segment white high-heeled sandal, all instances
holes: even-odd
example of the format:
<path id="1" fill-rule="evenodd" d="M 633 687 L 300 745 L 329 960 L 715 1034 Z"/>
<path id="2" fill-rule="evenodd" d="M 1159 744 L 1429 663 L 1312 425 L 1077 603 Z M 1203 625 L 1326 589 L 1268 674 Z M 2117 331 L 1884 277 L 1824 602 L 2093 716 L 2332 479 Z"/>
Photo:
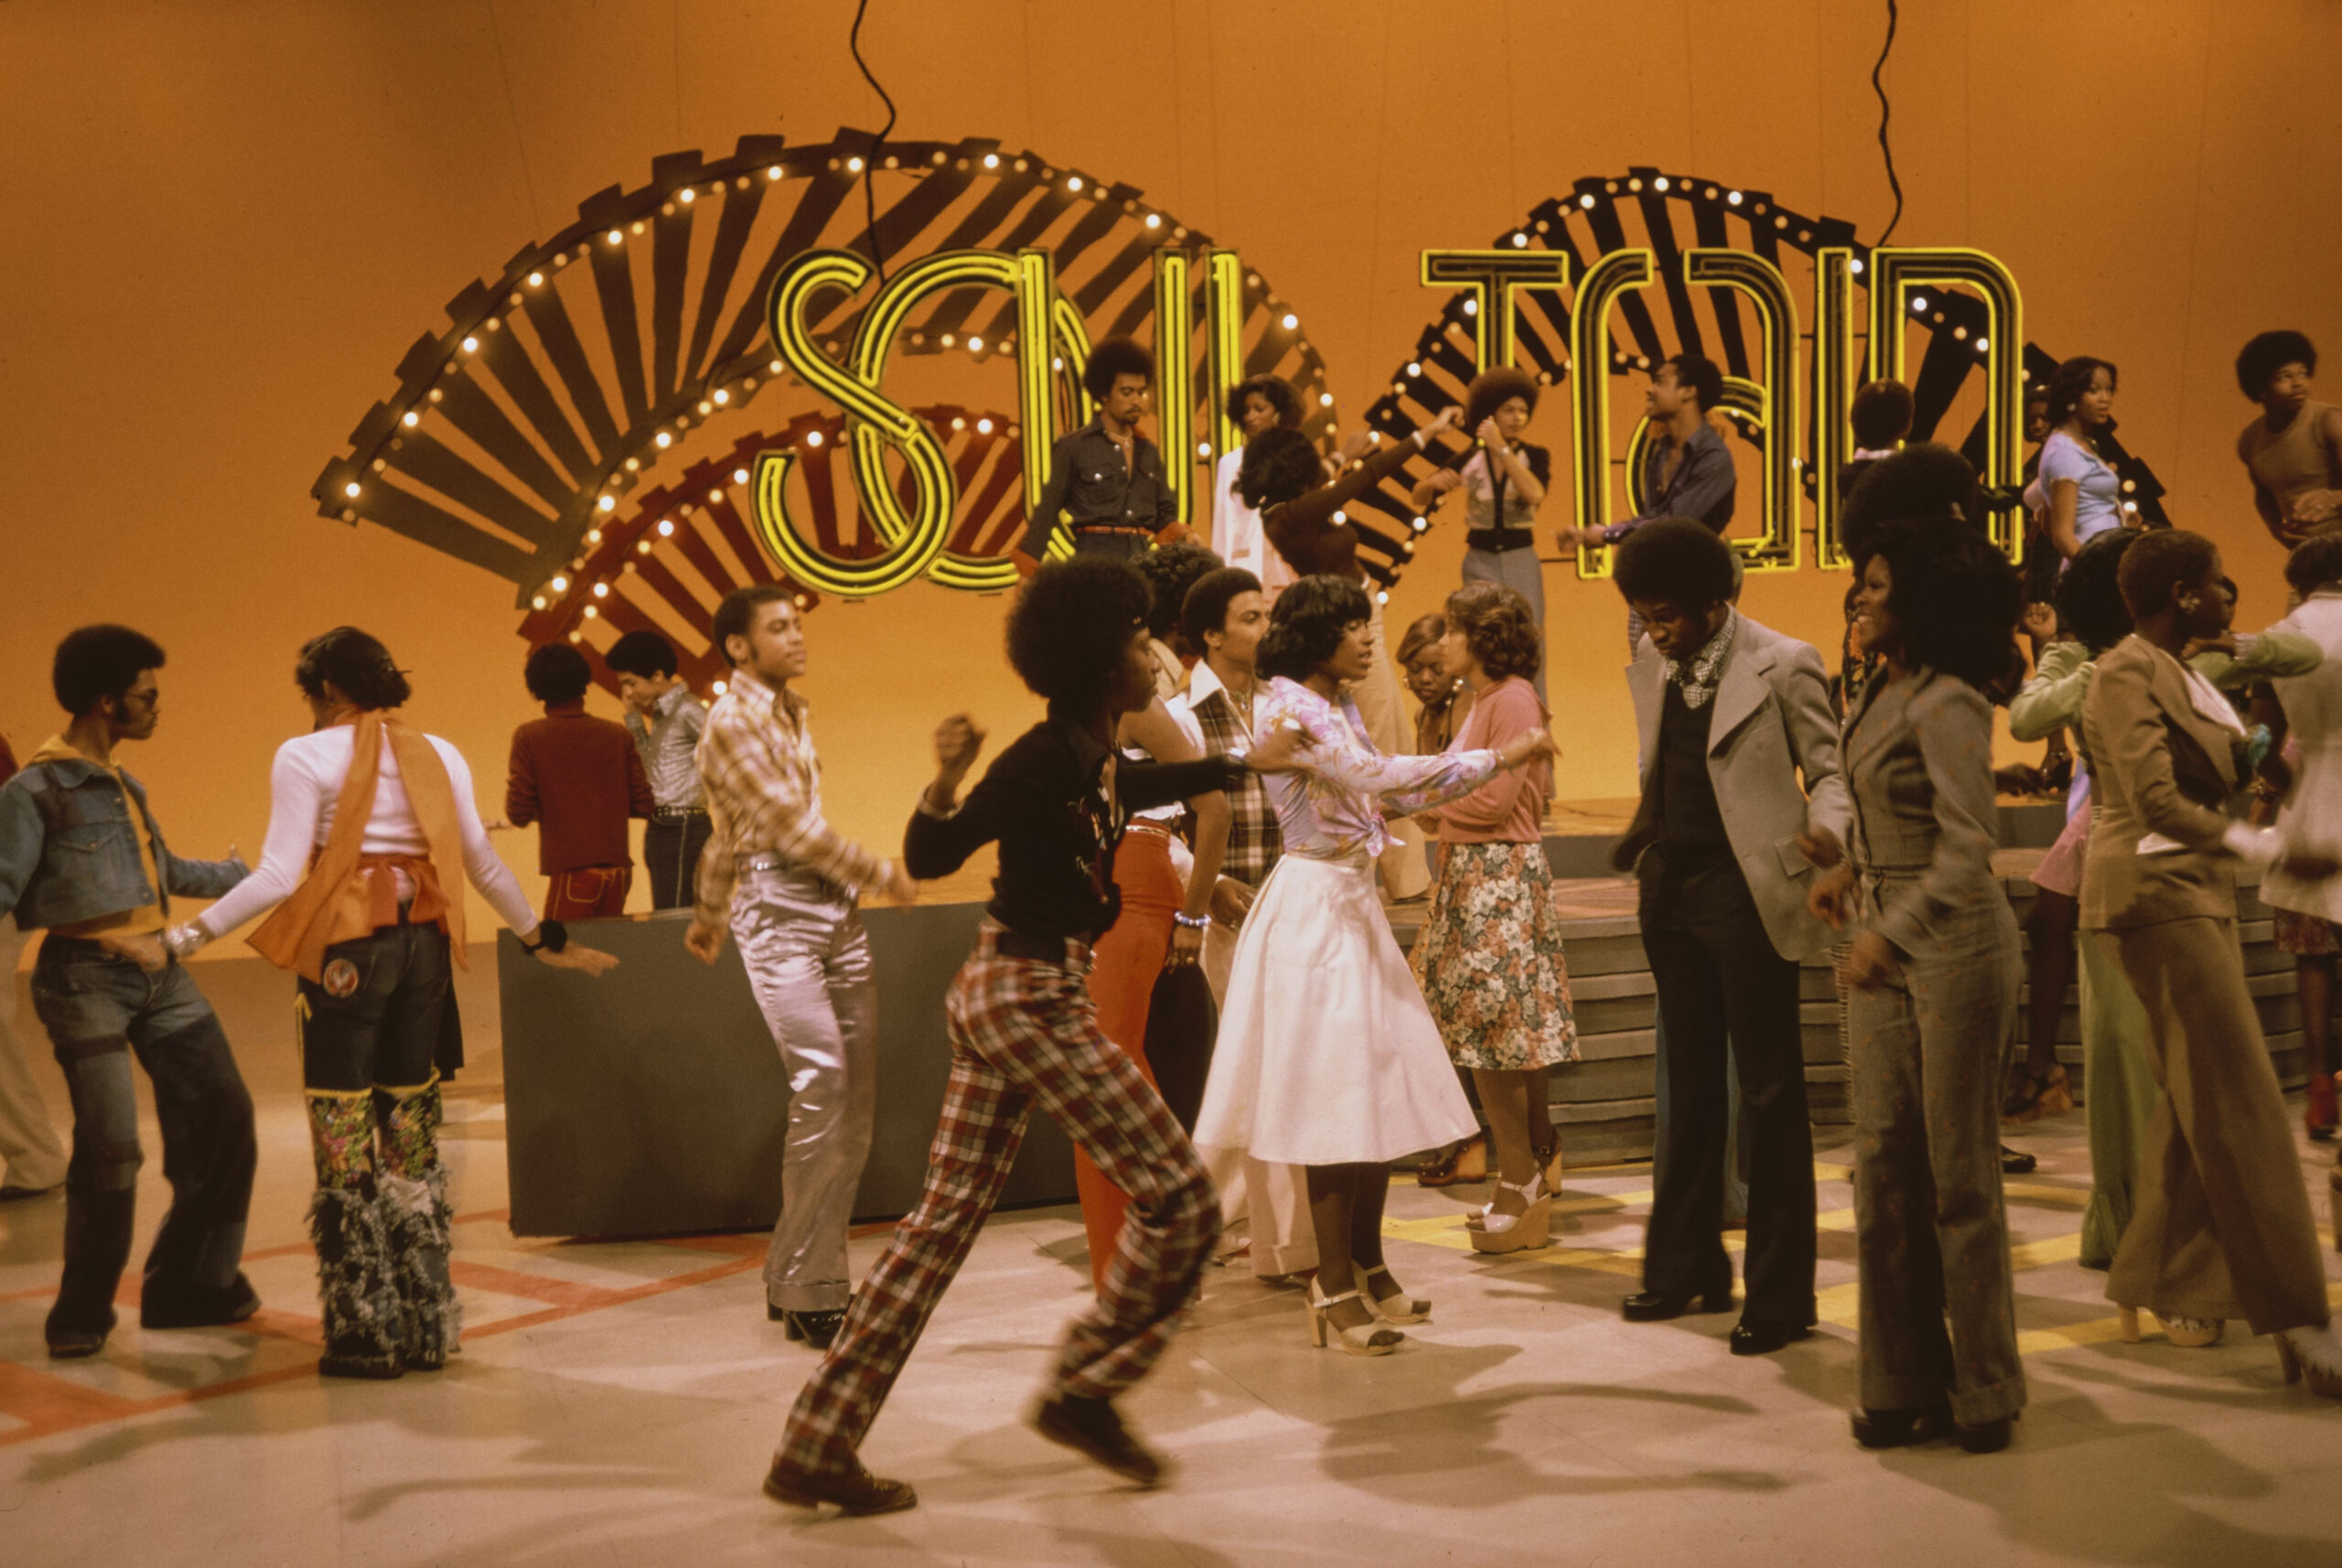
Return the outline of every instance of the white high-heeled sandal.
<path id="1" fill-rule="evenodd" d="M 1376 1296 L 1370 1287 L 1362 1293 L 1371 1311 L 1384 1322 L 1400 1325 L 1412 1325 L 1428 1321 L 1433 1303 L 1402 1294 L 1385 1299 Z M 1395 1281 L 1386 1263 L 1357 1270 L 1363 1282 L 1379 1273 Z"/>
<path id="2" fill-rule="evenodd" d="M 1329 1329 L 1342 1350 L 1354 1355 L 1377 1356 L 1392 1354 L 1405 1337 L 1380 1324 L 1373 1316 L 1371 1299 L 1357 1288 L 1330 1297 L 1322 1296 L 1315 1278 L 1310 1281 L 1307 1305 L 1314 1347 L 1327 1348 Z M 1330 1309 L 1348 1300 L 1364 1299 L 1370 1307 L 1370 1322 L 1356 1327 L 1348 1327 L 1330 1322 Z"/>
<path id="3" fill-rule="evenodd" d="M 1542 1170 L 1528 1184 L 1498 1183 L 1499 1188 L 1520 1193 L 1524 1202 L 1524 1211 L 1518 1216 L 1497 1212 L 1493 1199 L 1467 1221 L 1467 1232 L 1475 1251 L 1486 1253 L 1502 1253 L 1544 1247 L 1549 1244 L 1552 1193 L 1545 1187 Z"/>

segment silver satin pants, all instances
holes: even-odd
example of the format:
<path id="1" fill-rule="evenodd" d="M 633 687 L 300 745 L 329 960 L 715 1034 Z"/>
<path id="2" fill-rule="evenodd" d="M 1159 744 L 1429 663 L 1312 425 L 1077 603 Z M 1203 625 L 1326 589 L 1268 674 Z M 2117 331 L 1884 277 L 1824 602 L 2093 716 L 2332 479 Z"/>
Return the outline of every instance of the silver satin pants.
<path id="1" fill-rule="evenodd" d="M 730 922 L 754 994 L 780 1055 L 790 1092 L 783 1173 L 783 1207 L 768 1248 L 764 1277 L 769 1305 L 790 1311 L 843 1310 L 851 1296 L 845 1238 L 854 1200 L 870 1147 L 876 1101 L 876 991 L 867 937 L 853 895 L 801 870 L 745 872 L 736 885 Z"/>

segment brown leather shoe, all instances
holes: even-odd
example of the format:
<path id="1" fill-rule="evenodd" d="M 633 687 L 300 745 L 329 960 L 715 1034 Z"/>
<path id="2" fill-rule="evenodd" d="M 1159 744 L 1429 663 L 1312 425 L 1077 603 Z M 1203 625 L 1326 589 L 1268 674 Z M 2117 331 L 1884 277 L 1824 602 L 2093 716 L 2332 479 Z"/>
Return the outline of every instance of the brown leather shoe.
<path id="1" fill-rule="evenodd" d="M 849 1516 L 872 1515 L 908 1509 L 917 1505 L 916 1490 L 907 1482 L 876 1477 L 858 1464 L 853 1471 L 835 1474 L 818 1474 L 794 1469 L 775 1459 L 763 1484 L 764 1493 L 777 1501 L 796 1508 L 815 1509 L 827 1502 Z"/>
<path id="2" fill-rule="evenodd" d="M 1167 1475 L 1168 1465 L 1126 1429 L 1111 1400 L 1061 1396 L 1046 1399 L 1034 1412 L 1033 1426 L 1047 1439 L 1081 1454 L 1106 1468 L 1144 1488 L 1160 1485 Z"/>

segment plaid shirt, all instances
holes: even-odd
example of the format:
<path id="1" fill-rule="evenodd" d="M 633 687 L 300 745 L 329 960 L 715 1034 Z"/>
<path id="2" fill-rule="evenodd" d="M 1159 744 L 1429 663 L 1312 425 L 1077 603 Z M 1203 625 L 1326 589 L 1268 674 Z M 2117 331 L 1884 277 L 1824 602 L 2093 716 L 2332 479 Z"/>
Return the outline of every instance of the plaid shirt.
<path id="1" fill-rule="evenodd" d="M 869 889 L 886 882 L 892 865 L 836 834 L 822 816 L 819 788 L 820 762 L 810 735 L 807 702 L 795 693 L 776 693 L 747 669 L 735 669 L 728 688 L 711 710 L 696 754 L 696 766 L 711 815 L 711 839 L 698 864 L 695 916 L 703 923 L 722 925 L 728 913 L 738 856 L 774 852 L 849 890 Z"/>
<path id="2" fill-rule="evenodd" d="M 1232 814 L 1220 874 L 1256 887 L 1263 882 L 1282 854 L 1282 837 L 1276 816 L 1261 775 L 1245 770 L 1241 787 L 1226 791 Z M 1181 700 L 1203 732 L 1205 753 L 1243 757 L 1254 739 L 1243 714 L 1207 662 L 1198 662 L 1190 672 L 1187 692 Z"/>

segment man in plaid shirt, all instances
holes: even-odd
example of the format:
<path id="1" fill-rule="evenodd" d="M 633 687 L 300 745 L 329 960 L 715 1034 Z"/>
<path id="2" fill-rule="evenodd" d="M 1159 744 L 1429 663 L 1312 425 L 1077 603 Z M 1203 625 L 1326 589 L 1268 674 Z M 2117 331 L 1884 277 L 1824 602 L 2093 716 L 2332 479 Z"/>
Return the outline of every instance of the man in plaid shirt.
<path id="1" fill-rule="evenodd" d="M 905 860 L 918 873 L 948 875 L 987 842 L 999 843 L 999 873 L 977 944 L 946 999 L 953 1066 L 922 1197 L 855 1294 L 835 1343 L 793 1408 L 765 1484 L 768 1496 L 798 1507 L 832 1503 L 853 1514 L 879 1513 L 915 1506 L 909 1485 L 872 1476 L 857 1456 L 863 1438 L 1007 1179 L 1031 1110 L 1037 1102 L 1131 1199 L 1102 1290 L 1069 1332 L 1034 1423 L 1042 1434 L 1145 1487 L 1162 1478 L 1164 1463 L 1125 1429 L 1112 1403 L 1166 1349 L 1217 1230 L 1215 1192 L 1188 1139 L 1130 1058 L 1103 1036 L 1085 983 L 1091 946 L 1119 915 L 1113 858 L 1132 812 L 1242 783 L 1247 763 L 1221 756 L 1179 764 L 1126 762 L 1112 747 L 1115 720 L 1152 701 L 1146 584 L 1111 557 L 1086 555 L 1040 567 L 1023 588 L 1008 622 L 1009 658 L 1025 682 L 1048 702 L 1048 714 L 999 757 L 963 802 L 958 794 L 985 736 L 963 714 L 943 721 L 935 736 L 939 771 L 906 830 Z M 1285 736 L 1255 752 L 1252 767 L 1290 766 L 1295 740 Z"/>
<path id="2" fill-rule="evenodd" d="M 879 891 L 908 903 L 917 886 L 898 866 L 839 836 L 824 820 L 806 700 L 788 688 L 808 661 L 801 623 L 790 591 L 768 583 L 732 591 L 715 611 L 712 634 L 734 667 L 731 682 L 708 715 L 695 758 L 711 818 L 711 836 L 696 869 L 696 907 L 685 941 L 694 954 L 712 965 L 731 931 L 792 1087 L 783 1169 L 783 1204 L 764 1266 L 768 1316 L 784 1323 L 789 1337 L 824 1349 L 835 1336 L 850 1296 L 845 1231 L 872 1137 L 876 1094 L 876 993 L 866 933 L 857 910 L 860 894 Z"/>

